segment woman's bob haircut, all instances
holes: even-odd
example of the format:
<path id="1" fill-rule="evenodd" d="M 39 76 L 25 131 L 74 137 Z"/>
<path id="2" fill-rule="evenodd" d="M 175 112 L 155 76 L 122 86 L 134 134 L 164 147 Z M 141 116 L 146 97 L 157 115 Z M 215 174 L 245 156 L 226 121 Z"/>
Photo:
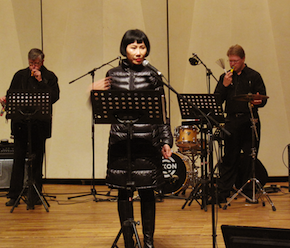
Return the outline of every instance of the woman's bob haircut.
<path id="1" fill-rule="evenodd" d="M 121 41 L 120 48 L 120 52 L 123 56 L 127 57 L 127 54 L 126 49 L 128 45 L 137 41 L 138 44 L 144 42 L 145 45 L 147 49 L 147 52 L 145 56 L 146 57 L 149 55 L 150 51 L 150 43 L 148 39 L 148 38 L 144 32 L 138 29 L 133 29 L 135 30 L 128 30 L 124 35 Z"/>

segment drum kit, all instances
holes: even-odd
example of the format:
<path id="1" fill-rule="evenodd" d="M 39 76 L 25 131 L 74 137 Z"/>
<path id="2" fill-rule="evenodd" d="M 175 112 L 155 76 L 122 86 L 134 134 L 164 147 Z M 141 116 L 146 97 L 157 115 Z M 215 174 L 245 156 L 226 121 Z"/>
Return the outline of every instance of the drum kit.
<path id="1" fill-rule="evenodd" d="M 182 208 L 182 210 L 189 201 L 189 206 L 193 200 L 196 200 L 198 204 L 206 210 L 206 206 L 209 195 L 208 194 L 208 187 L 209 177 L 207 168 L 203 168 L 208 162 L 203 158 L 206 157 L 208 146 L 207 138 L 202 139 L 205 132 L 202 128 L 198 128 L 194 123 L 190 124 L 182 125 L 175 128 L 174 136 L 175 138 L 175 143 L 178 148 L 178 151 L 173 153 L 171 157 L 167 159 L 163 158 L 162 163 L 165 182 L 164 186 L 162 190 L 162 194 L 177 197 L 181 193 L 185 195 L 185 191 L 190 187 L 192 188 L 190 195 L 187 199 L 185 197 L 181 197 L 181 199 L 185 199 L 186 201 Z M 238 95 L 236 98 L 237 101 L 245 101 L 250 102 L 256 100 L 263 100 L 269 97 L 257 94 L 245 94 L 243 95 Z M 223 133 L 217 128 L 215 133 L 213 139 L 219 142 L 219 146 L 222 146 L 220 141 L 223 140 Z M 200 167 L 195 164 L 199 157 L 201 160 Z M 273 205 L 268 196 L 267 199 L 273 207 Z M 202 199 L 202 204 L 197 200 Z M 216 168 L 212 168 L 214 174 Z M 262 186 L 259 185 L 261 190 L 263 191 Z M 256 180 L 255 176 L 252 180 Z M 197 137 L 200 133 L 200 138 Z M 199 167 L 201 172 L 199 174 Z M 184 124 L 189 122 L 185 122 Z"/>
<path id="2" fill-rule="evenodd" d="M 165 184 L 163 188 L 163 194 L 175 195 L 176 197 L 181 191 L 184 195 L 186 189 L 190 187 L 195 188 L 199 185 L 200 181 L 199 172 L 199 168 L 196 164 L 196 160 L 197 160 L 201 153 L 201 142 L 198 138 L 199 133 L 198 128 L 194 125 L 182 125 L 175 128 L 174 136 L 175 138 L 175 143 L 178 148 L 178 151 L 173 153 L 171 157 L 167 159 L 163 158 L 162 162 L 163 168 L 163 173 L 165 180 Z M 205 145 L 202 146 L 205 148 Z"/>

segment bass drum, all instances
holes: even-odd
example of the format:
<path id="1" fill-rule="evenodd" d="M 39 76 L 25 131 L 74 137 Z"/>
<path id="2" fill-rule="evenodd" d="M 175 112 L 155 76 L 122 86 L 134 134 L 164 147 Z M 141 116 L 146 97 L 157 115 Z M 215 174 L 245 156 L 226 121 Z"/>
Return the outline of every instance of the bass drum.
<path id="1" fill-rule="evenodd" d="M 162 188 L 162 193 L 165 194 L 176 194 L 178 193 L 186 187 L 189 176 L 191 169 L 190 163 L 188 157 L 181 154 L 182 153 L 176 152 L 178 153 L 172 153 L 171 157 L 167 159 L 163 158 L 162 161 L 164 180 L 165 178 L 165 183 Z"/>

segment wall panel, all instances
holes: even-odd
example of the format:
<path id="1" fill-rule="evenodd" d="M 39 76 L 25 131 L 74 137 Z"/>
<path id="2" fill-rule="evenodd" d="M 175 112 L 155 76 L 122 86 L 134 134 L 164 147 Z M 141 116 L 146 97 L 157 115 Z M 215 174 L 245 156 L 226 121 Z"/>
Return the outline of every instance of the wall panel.
<path id="1" fill-rule="evenodd" d="M 224 72 L 216 63 L 217 58 L 226 58 L 226 52 L 229 46 L 237 43 L 245 47 L 247 64 L 261 73 L 267 88 L 267 93 L 270 97 L 268 104 L 260 112 L 262 123 L 262 137 L 259 158 L 266 167 L 270 176 L 286 176 L 288 172 L 281 160 L 283 149 L 289 142 L 289 119 L 290 115 L 288 95 L 290 91 L 287 81 L 289 77 L 288 61 L 290 34 L 288 27 L 290 23 L 288 0 L 243 0 L 222 0 L 218 1 L 210 0 L 92 0 L 43 0 L 43 46 L 46 56 L 45 65 L 58 75 L 62 98 L 54 105 L 53 136 L 47 143 L 46 178 L 91 178 L 92 166 L 91 111 L 88 101 L 88 88 L 93 80 L 90 74 L 71 84 L 69 82 L 119 56 L 119 46 L 121 38 L 125 31 L 132 28 L 144 29 L 150 40 L 152 49 L 148 60 L 162 72 L 176 90 L 181 93 L 204 93 L 213 92 L 218 78 Z M 41 47 L 41 29 L 40 0 L 23 1 L 19 0 L 0 0 L 0 70 L 1 74 L 0 95 L 4 95 L 15 72 L 27 66 L 27 51 L 33 47 Z M 95 125 L 96 178 L 105 178 L 109 125 Z M 171 106 L 172 130 L 182 124 L 175 94 L 171 92 Z M 191 66 L 188 60 L 195 52 L 212 72 L 215 77 L 211 77 L 209 86 L 204 65 Z M 0 138 L 9 138 L 10 128 L 2 116 L 1 121 Z M 110 65 L 95 71 L 95 80 L 103 78 Z M 166 7 L 167 1 L 169 10 L 169 42 L 167 38 Z M 116 66 L 119 61 L 114 61 L 111 66 Z M 169 44 L 169 57 L 166 51 Z M 168 75 L 168 61 L 170 66 Z M 32 9 L 34 14 L 30 14 Z"/>

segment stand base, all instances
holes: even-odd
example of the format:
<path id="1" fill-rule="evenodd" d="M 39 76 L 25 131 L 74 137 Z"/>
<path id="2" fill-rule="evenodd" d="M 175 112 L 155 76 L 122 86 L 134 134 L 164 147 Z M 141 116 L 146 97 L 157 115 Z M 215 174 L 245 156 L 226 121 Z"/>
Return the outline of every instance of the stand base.
<path id="1" fill-rule="evenodd" d="M 203 206 L 204 204 L 201 203 L 197 200 L 202 199 L 203 201 L 203 197 L 201 192 L 202 184 L 200 183 L 196 185 L 192 190 L 190 194 L 186 200 L 185 198 L 185 203 L 183 204 L 182 209 L 184 209 L 186 205 L 191 206 L 191 205 L 194 199 L 201 207 L 201 208 L 205 207 L 204 208 L 206 212 L 206 203 L 205 206 Z"/>
<path id="2" fill-rule="evenodd" d="M 265 207 L 265 202 L 263 198 L 266 198 L 269 203 L 271 206 L 273 211 L 276 211 L 276 208 L 271 200 L 269 196 L 257 178 L 251 178 L 239 189 L 237 191 L 223 207 L 224 210 L 226 210 L 228 206 L 229 206 L 233 199 L 235 199 L 239 194 L 246 198 L 246 201 L 249 203 L 253 204 L 257 204 L 259 203 L 258 199 L 261 199 L 263 207 L 264 205 Z M 246 195 L 242 192 L 244 188 L 245 188 L 247 184 L 251 183 L 252 181 L 253 183 L 253 198 L 251 198 Z M 259 197 L 256 197 L 256 193 L 258 196 Z"/>
<path id="3" fill-rule="evenodd" d="M 186 205 L 191 206 L 192 202 L 195 200 L 204 211 L 207 212 L 207 206 L 209 202 L 209 192 L 210 188 L 209 183 L 209 179 L 204 179 L 200 178 L 196 184 L 194 185 L 192 190 L 190 194 L 186 200 L 185 198 L 185 203 L 183 204 L 182 209 L 184 209 Z M 197 200 L 201 200 L 201 202 L 199 201 Z"/>
<path id="4" fill-rule="evenodd" d="M 114 242 L 111 247 L 112 248 L 118 248 L 117 243 L 120 237 L 123 232 L 123 226 L 132 226 L 133 228 L 136 241 L 134 245 L 135 248 L 137 244 L 138 246 L 136 247 L 141 248 L 142 248 L 140 240 L 138 234 L 137 230 L 136 225 L 139 225 L 140 223 L 139 221 L 135 222 L 133 219 L 129 219 L 125 221 L 122 226 L 119 232 L 116 237 Z"/>
<path id="5" fill-rule="evenodd" d="M 107 194 L 98 194 L 96 190 L 94 189 L 96 188 L 92 188 L 91 191 L 91 193 L 79 195 L 78 196 L 68 197 L 68 201 L 70 199 L 78 198 L 81 197 L 88 196 L 92 195 L 94 197 L 94 201 L 98 202 L 101 201 L 111 201 L 111 199 L 105 199 L 97 198 L 96 195 L 100 195 L 114 198 L 115 199 L 118 197 L 110 196 L 110 195 L 109 191 Z"/>
<path id="6" fill-rule="evenodd" d="M 27 205 L 27 210 L 32 209 L 34 209 L 35 203 L 32 198 L 32 191 L 35 190 L 39 199 L 40 199 L 42 204 L 47 212 L 49 212 L 48 206 L 49 208 L 50 206 L 46 199 L 38 190 L 35 184 L 36 183 L 28 183 L 28 185 L 23 187 L 23 188 L 20 194 L 14 204 L 10 212 L 11 213 L 13 212 L 15 207 L 19 205 L 18 204 L 21 198 Z M 26 189 L 27 191 L 27 195 L 26 197 L 24 193 Z"/>

